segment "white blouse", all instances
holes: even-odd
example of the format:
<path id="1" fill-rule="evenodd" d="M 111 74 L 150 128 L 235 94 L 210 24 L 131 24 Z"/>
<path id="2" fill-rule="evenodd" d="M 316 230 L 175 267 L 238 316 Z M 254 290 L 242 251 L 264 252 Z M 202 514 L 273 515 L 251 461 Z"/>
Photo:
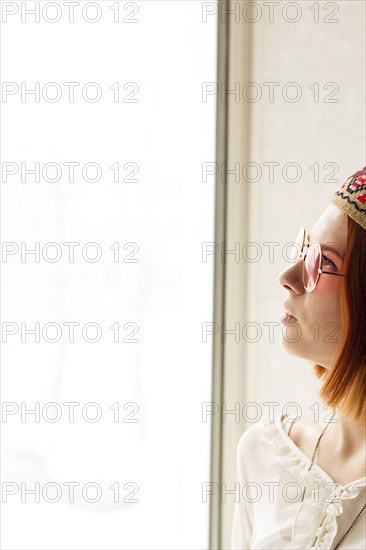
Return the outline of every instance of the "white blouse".
<path id="1" fill-rule="evenodd" d="M 337 483 L 320 467 L 315 462 L 308 472 L 311 461 L 295 444 L 288 434 L 290 423 L 295 417 L 285 417 L 281 413 L 271 421 L 268 415 L 245 431 L 238 442 L 236 454 L 236 472 L 239 489 L 234 511 L 231 536 L 231 550 L 331 549 L 335 547 L 365 503 L 366 493 L 366 476 L 343 486 Z M 340 550 L 364 550 L 366 546 L 366 511 L 365 509 L 340 546 Z M 306 488 L 304 502 L 300 502 L 305 484 Z"/>

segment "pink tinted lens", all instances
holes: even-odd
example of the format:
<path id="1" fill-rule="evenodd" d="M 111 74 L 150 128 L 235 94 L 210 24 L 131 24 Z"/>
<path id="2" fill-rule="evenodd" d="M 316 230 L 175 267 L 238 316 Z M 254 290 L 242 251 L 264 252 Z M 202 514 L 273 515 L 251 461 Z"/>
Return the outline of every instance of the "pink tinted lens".
<path id="1" fill-rule="evenodd" d="M 305 289 L 310 292 L 314 289 L 316 285 L 318 280 L 319 274 L 318 270 L 320 266 L 320 248 L 319 243 L 315 242 L 310 245 L 307 252 L 306 257 L 304 264 L 303 280 Z"/>
<path id="2" fill-rule="evenodd" d="M 290 251 L 290 260 L 294 261 L 298 261 L 300 258 L 303 243 L 304 235 L 302 230 L 300 230 L 292 247 Z"/>

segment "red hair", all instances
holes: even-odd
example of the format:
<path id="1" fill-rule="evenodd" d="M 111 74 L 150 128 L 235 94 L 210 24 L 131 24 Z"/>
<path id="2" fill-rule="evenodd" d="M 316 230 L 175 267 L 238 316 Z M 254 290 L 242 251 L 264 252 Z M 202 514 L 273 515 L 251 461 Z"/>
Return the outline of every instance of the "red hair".
<path id="1" fill-rule="evenodd" d="M 342 271 L 350 276 L 341 278 L 341 323 L 342 329 L 338 354 L 331 368 L 327 369 L 317 364 L 313 364 L 313 369 L 317 377 L 325 381 L 318 394 L 322 401 L 334 408 L 338 407 L 343 415 L 349 416 L 366 431 L 366 230 L 347 215 L 348 221 L 348 231 L 344 257 L 342 265 Z"/>

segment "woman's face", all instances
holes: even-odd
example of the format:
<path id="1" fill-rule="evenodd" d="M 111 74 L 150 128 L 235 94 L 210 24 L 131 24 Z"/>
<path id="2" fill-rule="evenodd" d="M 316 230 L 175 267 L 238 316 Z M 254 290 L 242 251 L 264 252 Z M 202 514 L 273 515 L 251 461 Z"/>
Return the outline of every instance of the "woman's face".
<path id="1" fill-rule="evenodd" d="M 321 274 L 315 289 L 309 293 L 305 291 L 302 280 L 303 264 L 302 259 L 295 263 L 291 263 L 278 277 L 278 283 L 288 291 L 282 309 L 293 315 L 297 320 L 283 326 L 281 333 L 281 345 L 288 353 L 304 358 L 329 369 L 338 349 L 341 331 L 340 286 L 344 278 L 337 276 L 325 274 Z M 334 205 L 329 204 L 318 219 L 311 229 L 305 228 L 310 242 L 317 241 L 322 245 L 330 243 L 337 247 L 340 255 L 322 249 L 322 270 L 334 273 L 345 273 L 342 269 L 342 259 L 345 250 L 347 235 L 347 215 Z M 309 248 L 304 247 L 305 254 Z M 306 235 L 305 243 L 309 242 Z"/>

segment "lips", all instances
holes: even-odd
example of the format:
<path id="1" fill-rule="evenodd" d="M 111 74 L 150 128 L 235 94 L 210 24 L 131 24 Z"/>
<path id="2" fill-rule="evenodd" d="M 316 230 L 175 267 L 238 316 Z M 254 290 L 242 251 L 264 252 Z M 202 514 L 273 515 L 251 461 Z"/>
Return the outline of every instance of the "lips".
<path id="1" fill-rule="evenodd" d="M 285 311 L 287 315 L 293 319 L 295 321 L 297 321 L 297 318 L 293 316 L 290 312 L 286 311 Z"/>
<path id="2" fill-rule="evenodd" d="M 298 320 L 291 312 L 288 307 L 284 304 L 283 303 L 284 311 L 288 315 L 293 318 L 293 320 L 297 321 Z"/>
<path id="3" fill-rule="evenodd" d="M 279 319 L 282 324 L 286 325 L 290 323 L 295 323 L 298 321 L 294 317 L 290 315 L 285 312 L 284 312 L 280 315 L 280 319 Z"/>

